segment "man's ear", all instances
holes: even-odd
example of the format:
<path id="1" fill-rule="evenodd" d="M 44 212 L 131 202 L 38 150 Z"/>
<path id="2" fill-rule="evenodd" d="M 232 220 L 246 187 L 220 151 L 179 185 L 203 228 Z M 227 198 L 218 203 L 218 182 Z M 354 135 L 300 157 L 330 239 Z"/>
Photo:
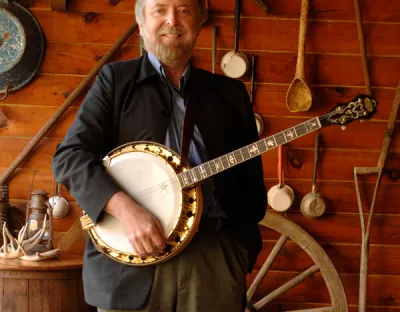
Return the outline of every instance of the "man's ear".
<path id="1" fill-rule="evenodd" d="M 142 23 L 138 23 L 139 35 L 142 36 L 142 30 L 143 24 Z"/>

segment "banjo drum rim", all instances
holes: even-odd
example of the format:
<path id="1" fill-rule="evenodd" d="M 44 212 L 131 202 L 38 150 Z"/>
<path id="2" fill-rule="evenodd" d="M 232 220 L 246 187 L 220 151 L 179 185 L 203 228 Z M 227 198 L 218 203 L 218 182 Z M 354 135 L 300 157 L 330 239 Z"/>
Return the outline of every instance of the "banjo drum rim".
<path id="1" fill-rule="evenodd" d="M 84 211 L 81 220 L 82 229 L 87 231 L 98 251 L 104 254 L 114 260 L 121 263 L 134 266 L 145 266 L 159 264 L 168 260 L 179 254 L 189 243 L 196 232 L 200 222 L 203 204 L 202 199 L 202 194 L 200 185 L 196 185 L 184 189 L 180 188 L 181 198 L 180 216 L 176 228 L 172 229 L 170 235 L 166 238 L 167 246 L 167 250 L 161 251 L 158 255 L 141 258 L 135 253 L 122 252 L 115 248 L 106 244 L 96 231 L 96 226 L 87 213 Z M 112 159 L 127 153 L 143 152 L 162 159 L 172 168 L 175 175 L 190 169 L 190 167 L 181 165 L 179 156 L 176 152 L 161 144 L 148 141 L 138 141 L 121 145 L 109 152 L 103 159 L 103 163 L 106 168 L 110 165 Z"/>

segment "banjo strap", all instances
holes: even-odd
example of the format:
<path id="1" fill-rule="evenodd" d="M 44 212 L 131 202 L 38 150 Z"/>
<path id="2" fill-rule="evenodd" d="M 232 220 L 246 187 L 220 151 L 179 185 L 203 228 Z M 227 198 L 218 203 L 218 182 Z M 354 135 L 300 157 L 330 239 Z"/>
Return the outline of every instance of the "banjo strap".
<path id="1" fill-rule="evenodd" d="M 190 144 L 191 139 L 193 135 L 195 121 L 196 109 L 194 101 L 195 97 L 192 96 L 192 91 L 189 84 L 188 89 L 189 89 L 186 97 L 185 98 L 186 106 L 185 115 L 182 127 L 181 140 L 181 150 L 180 148 L 181 153 L 180 157 L 182 165 L 187 165 L 188 155 Z"/>

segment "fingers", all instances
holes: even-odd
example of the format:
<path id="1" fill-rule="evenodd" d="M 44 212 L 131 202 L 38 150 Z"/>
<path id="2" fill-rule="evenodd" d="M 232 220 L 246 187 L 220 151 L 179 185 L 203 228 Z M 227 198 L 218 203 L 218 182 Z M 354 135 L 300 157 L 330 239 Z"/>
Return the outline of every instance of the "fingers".
<path id="1" fill-rule="evenodd" d="M 145 231 L 137 232 L 129 239 L 133 248 L 140 257 L 147 257 L 151 255 L 155 255 L 165 248 L 166 246 L 163 233 L 164 232 L 161 224 L 159 220 L 155 219 L 152 225 L 148 227 Z"/>
<path id="2" fill-rule="evenodd" d="M 166 246 L 164 234 L 164 230 L 162 226 L 160 221 L 157 218 L 155 221 L 157 229 L 158 235 L 155 235 L 153 238 L 153 242 L 155 246 L 159 249 L 163 250 Z"/>

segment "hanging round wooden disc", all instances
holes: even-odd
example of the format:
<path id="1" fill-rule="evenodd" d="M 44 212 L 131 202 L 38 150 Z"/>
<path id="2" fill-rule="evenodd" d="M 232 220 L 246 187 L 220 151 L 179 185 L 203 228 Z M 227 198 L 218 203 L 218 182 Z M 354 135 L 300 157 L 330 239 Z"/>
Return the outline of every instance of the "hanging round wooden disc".
<path id="1" fill-rule="evenodd" d="M 5 93 L 15 91 L 21 88 L 32 80 L 41 64 L 44 56 L 45 46 L 45 39 L 41 28 L 38 22 L 30 12 L 22 6 L 15 2 L 11 1 L 0 0 L 0 93 Z"/>

